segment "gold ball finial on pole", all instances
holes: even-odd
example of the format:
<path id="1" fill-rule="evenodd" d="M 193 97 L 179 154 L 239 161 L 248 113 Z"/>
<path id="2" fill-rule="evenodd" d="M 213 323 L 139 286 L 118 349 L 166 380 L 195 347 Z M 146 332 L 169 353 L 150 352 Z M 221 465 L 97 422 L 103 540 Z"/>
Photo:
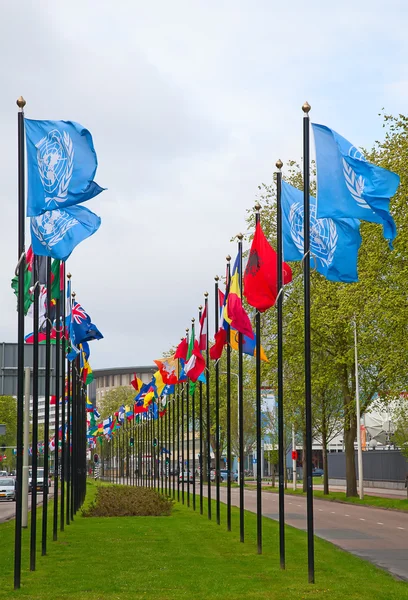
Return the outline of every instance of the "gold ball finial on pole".
<path id="1" fill-rule="evenodd" d="M 72 273 L 67 273 L 67 278 L 70 279 L 72 275 L 70 274 Z"/>
<path id="2" fill-rule="evenodd" d="M 242 233 L 240 233 L 236 236 L 240 242 L 241 240 L 242 242 L 243 237 L 244 237 Z"/>
<path id="3" fill-rule="evenodd" d="M 214 278 L 217 283 L 219 281 L 219 277 L 217 274 Z"/>
<path id="4" fill-rule="evenodd" d="M 196 318 L 192 318 L 191 320 L 194 325 L 195 319 Z"/>
<path id="5" fill-rule="evenodd" d="M 303 104 L 302 109 L 305 114 L 308 114 L 310 112 L 311 108 L 310 104 L 307 101 Z"/>
<path id="6" fill-rule="evenodd" d="M 21 96 L 17 99 L 16 103 L 18 107 L 22 110 L 25 107 L 26 103 L 25 99 Z"/>
<path id="7" fill-rule="evenodd" d="M 189 328 L 186 328 L 185 332 L 186 330 L 186 333 L 189 333 Z"/>
<path id="8" fill-rule="evenodd" d="M 201 306 L 200 304 L 198 308 L 199 310 L 200 312 L 203 308 L 202 304 Z"/>
<path id="9" fill-rule="evenodd" d="M 228 254 L 226 257 L 227 262 L 230 262 L 231 260 L 231 256 Z"/>
<path id="10" fill-rule="evenodd" d="M 281 159 L 278 159 L 276 162 L 276 167 L 279 171 L 281 170 L 283 166 L 283 161 L 282 163 Z"/>
<path id="11" fill-rule="evenodd" d="M 73 290 L 72 295 L 72 297 L 75 298 L 76 294 Z"/>
<path id="12" fill-rule="evenodd" d="M 208 292 L 205 292 L 204 294 L 205 298 L 208 298 L 208 294 L 209 296 Z"/>
<path id="13" fill-rule="evenodd" d="M 257 201 L 254 207 L 256 212 L 259 212 L 261 209 L 261 204 L 258 202 Z"/>

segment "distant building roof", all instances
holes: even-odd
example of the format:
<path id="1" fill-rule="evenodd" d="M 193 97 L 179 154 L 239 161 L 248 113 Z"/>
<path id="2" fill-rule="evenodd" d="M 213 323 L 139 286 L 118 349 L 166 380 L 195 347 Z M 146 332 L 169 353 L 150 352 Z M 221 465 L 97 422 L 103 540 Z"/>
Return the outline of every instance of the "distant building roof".
<path id="1" fill-rule="evenodd" d="M 154 372 L 157 370 L 157 366 L 153 365 L 145 365 L 143 366 L 116 367 L 105 368 L 103 369 L 94 369 L 93 373 L 95 377 L 117 375 L 135 373 L 137 374 L 142 373 Z"/>

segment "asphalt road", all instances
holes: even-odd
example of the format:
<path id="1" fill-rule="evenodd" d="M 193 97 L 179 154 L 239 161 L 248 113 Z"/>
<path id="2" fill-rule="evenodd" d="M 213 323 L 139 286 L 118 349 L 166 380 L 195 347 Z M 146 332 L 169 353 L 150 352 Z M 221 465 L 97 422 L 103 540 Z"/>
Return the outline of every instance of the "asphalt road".
<path id="1" fill-rule="evenodd" d="M 347 551 L 367 560 L 388 571 L 395 576 L 408 581 L 408 513 L 397 511 L 357 506 L 314 499 L 314 529 L 315 535 L 329 541 Z M 306 516 L 306 498 L 287 495 L 285 499 L 285 523 L 294 527 L 306 531 L 307 527 Z M 262 495 L 262 505 L 263 517 L 279 520 L 278 505 L 278 494 L 265 492 Z M 245 509 L 256 513 L 256 491 L 245 490 Z M 239 507 L 239 488 L 233 488 L 231 492 L 232 504 Z M 226 488 L 220 488 L 221 500 L 226 503 Z"/>
<path id="2" fill-rule="evenodd" d="M 15 518 L 15 510 L 16 504 L 15 502 L 0 500 L 0 523 Z M 37 506 L 42 504 L 42 500 L 43 496 L 42 492 L 37 492 Z M 31 494 L 29 494 L 28 505 L 29 511 L 31 504 Z M 50 499 L 53 495 L 52 491 L 50 490 L 48 497 Z"/>

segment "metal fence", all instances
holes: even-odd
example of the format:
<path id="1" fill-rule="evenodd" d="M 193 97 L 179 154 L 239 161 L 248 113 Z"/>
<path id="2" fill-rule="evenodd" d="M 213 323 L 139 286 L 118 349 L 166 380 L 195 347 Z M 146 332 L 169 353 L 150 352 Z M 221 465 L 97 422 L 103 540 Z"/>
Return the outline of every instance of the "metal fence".
<path id="1" fill-rule="evenodd" d="M 391 482 L 396 483 L 405 482 L 406 475 L 408 474 L 408 464 L 406 460 L 399 450 L 374 450 L 363 452 L 363 469 L 364 481 L 387 482 Z M 330 453 L 328 456 L 328 470 L 330 479 L 345 479 L 346 468 L 345 463 L 345 453 Z M 358 470 L 357 451 L 355 454 L 356 470 L 356 474 L 358 479 Z"/>

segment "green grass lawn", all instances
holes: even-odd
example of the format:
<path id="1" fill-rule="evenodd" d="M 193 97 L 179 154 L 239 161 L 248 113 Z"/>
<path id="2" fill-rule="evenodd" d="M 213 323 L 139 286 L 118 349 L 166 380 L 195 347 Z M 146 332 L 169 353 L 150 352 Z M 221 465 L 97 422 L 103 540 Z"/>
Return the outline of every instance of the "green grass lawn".
<path id="1" fill-rule="evenodd" d="M 22 587 L 18 592 L 12 592 L 14 522 L 8 522 L 0 525 L 1 586 L 0 599 L 57 600 L 132 600 L 139 599 L 164 600 L 182 599 L 195 600 L 253 600 L 257 599 L 296 600 L 315 598 L 333 600 L 408 600 L 408 584 L 395 580 L 388 574 L 322 540 L 316 539 L 316 585 L 307 584 L 306 534 L 290 527 L 286 528 L 287 558 L 287 570 L 282 572 L 279 567 L 278 524 L 270 519 L 263 519 L 264 552 L 261 556 L 256 554 L 256 515 L 245 513 L 246 540 L 244 544 L 239 542 L 239 509 L 232 510 L 233 532 L 227 533 L 225 523 L 225 506 L 222 505 L 221 526 L 177 502 L 171 517 L 140 517 L 84 518 L 78 515 L 73 523 L 61 534 L 57 542 L 49 542 L 48 557 L 38 556 L 36 573 L 28 571 L 28 531 L 24 531 Z M 88 499 L 94 495 L 95 485 L 90 483 Z"/>
<path id="2" fill-rule="evenodd" d="M 324 495 L 323 490 L 318 490 L 314 489 L 313 492 L 314 497 L 327 501 L 342 502 L 350 503 L 363 506 L 371 506 L 379 508 L 408 511 L 408 499 L 396 498 L 389 498 L 365 495 L 363 500 L 357 497 L 346 497 L 345 492 L 330 492 L 329 495 Z M 303 492 L 302 485 L 295 490 L 289 488 L 285 490 L 285 494 L 303 496 L 307 496 Z M 278 487 L 273 488 L 272 486 L 263 486 L 263 491 L 274 493 L 278 493 Z M 248 485 L 244 486 L 249 489 L 256 490 L 256 485 Z"/>

